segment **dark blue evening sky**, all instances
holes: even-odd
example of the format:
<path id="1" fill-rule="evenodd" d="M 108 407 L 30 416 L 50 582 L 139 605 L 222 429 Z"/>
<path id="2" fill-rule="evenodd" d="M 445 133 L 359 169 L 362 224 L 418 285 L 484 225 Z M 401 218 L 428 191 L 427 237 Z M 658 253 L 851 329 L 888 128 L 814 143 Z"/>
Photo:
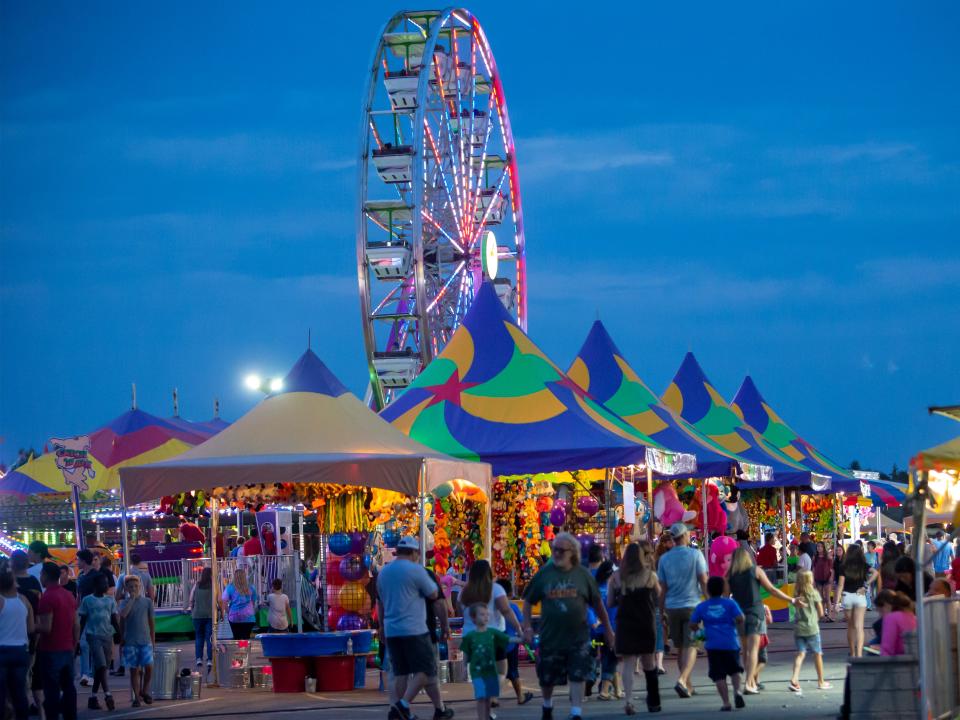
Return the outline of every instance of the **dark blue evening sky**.
<path id="1" fill-rule="evenodd" d="M 837 460 L 886 470 L 918 449 L 948 439 L 960 426 L 925 415 L 927 404 L 960 402 L 960 81 L 959 8 L 955 3 L 623 4 L 480 2 L 471 7 L 483 23 L 501 69 L 516 139 L 527 229 L 531 335 L 563 367 L 573 358 L 597 312 L 641 376 L 660 393 L 691 348 L 721 392 L 731 398 L 746 372 L 792 427 Z M 80 3 L 11 1 L 0 4 L 0 352 L 0 461 L 10 463 L 20 445 L 41 445 L 52 435 L 91 431 L 128 408 L 130 382 L 138 385 L 140 408 L 166 415 L 176 385 L 185 417 L 208 419 L 216 395 L 227 419 L 237 418 L 256 401 L 241 385 L 246 372 L 283 373 L 305 347 L 308 327 L 319 353 L 350 388 L 361 394 L 366 373 L 359 322 L 353 219 L 361 97 L 366 68 L 380 26 L 399 6 L 385 3 Z"/>

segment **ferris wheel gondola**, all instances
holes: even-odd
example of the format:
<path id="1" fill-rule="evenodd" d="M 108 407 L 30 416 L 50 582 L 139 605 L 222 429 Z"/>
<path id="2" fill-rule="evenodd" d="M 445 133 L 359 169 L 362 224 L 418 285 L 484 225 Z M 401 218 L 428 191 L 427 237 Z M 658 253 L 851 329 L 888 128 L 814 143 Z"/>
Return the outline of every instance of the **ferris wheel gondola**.
<path id="1" fill-rule="evenodd" d="M 384 26 L 373 58 L 364 101 L 357 217 L 357 257 L 363 328 L 370 377 L 371 403 L 379 410 L 411 383 L 418 373 L 441 351 L 460 324 L 484 277 L 492 280 L 503 303 L 526 330 L 526 288 L 523 219 L 514 143 L 501 80 L 484 32 L 475 17 L 465 9 L 399 12 Z"/>

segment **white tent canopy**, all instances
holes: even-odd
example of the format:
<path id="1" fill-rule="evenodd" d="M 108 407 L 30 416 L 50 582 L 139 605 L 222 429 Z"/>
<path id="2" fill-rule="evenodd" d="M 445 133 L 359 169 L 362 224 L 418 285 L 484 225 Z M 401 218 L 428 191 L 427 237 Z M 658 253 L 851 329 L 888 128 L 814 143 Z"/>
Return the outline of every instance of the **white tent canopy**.
<path id="1" fill-rule="evenodd" d="M 269 483 L 333 483 L 385 489 L 416 496 L 452 480 L 467 480 L 482 489 L 489 500 L 491 487 L 491 465 L 454 459 L 414 441 L 375 414 L 339 382 L 314 353 L 307 349 L 284 380 L 284 390 L 270 396 L 224 431 L 172 460 L 121 469 L 121 485 L 126 505 L 130 505 L 192 490 L 211 490 L 217 487 Z"/>

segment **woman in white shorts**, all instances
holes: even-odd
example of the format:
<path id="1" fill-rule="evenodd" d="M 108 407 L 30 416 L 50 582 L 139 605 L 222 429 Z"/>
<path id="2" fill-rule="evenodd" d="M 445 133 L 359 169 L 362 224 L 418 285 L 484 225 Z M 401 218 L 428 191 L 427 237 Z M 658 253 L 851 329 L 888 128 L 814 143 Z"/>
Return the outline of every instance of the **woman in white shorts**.
<path id="1" fill-rule="evenodd" d="M 870 585 L 874 583 L 878 575 L 876 570 L 868 566 L 861 546 L 853 543 L 847 550 L 841 569 L 838 585 L 837 609 L 844 608 L 847 619 L 847 638 L 850 657 L 862 657 L 864 642 L 864 621 L 867 605 L 867 593 Z"/>

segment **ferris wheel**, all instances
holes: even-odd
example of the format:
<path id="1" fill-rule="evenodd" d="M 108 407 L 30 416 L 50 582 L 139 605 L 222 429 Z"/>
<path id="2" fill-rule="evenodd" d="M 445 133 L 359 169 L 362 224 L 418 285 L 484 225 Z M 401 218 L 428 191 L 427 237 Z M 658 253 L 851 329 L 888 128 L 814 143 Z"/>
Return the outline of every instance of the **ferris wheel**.
<path id="1" fill-rule="evenodd" d="M 374 54 L 364 101 L 357 220 L 357 258 L 364 338 L 370 375 L 371 403 L 379 410 L 399 394 L 442 349 L 459 326 L 483 279 L 491 279 L 501 300 L 525 331 L 527 314 L 523 217 L 513 137 L 499 73 L 484 33 L 477 20 L 468 10 L 451 8 L 441 11 L 407 11 L 398 13 L 384 26 Z"/>

